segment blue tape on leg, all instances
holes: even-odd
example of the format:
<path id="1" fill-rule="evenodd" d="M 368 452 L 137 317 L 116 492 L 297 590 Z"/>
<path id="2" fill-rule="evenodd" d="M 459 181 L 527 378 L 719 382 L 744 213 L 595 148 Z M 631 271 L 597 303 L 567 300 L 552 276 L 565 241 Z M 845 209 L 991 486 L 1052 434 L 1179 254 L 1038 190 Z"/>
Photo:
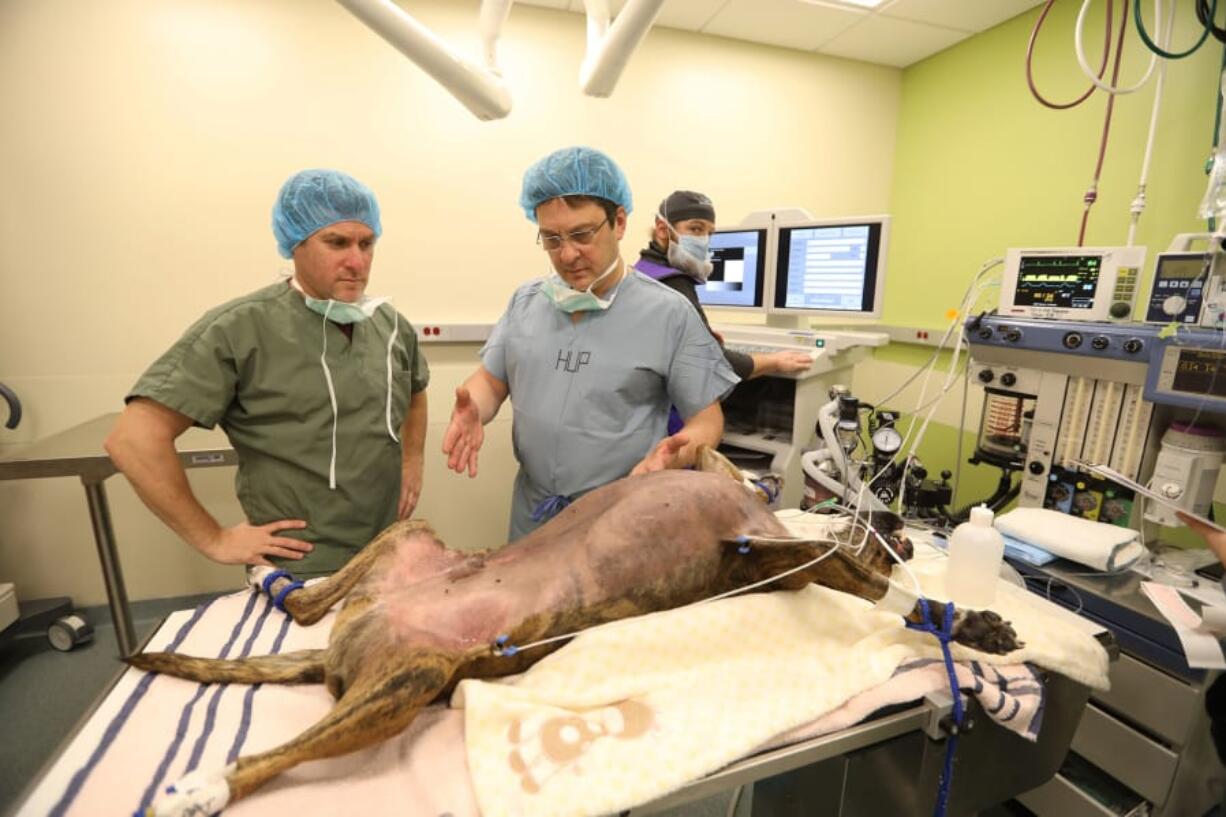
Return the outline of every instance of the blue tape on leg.
<path id="1" fill-rule="evenodd" d="M 281 612 L 286 612 L 283 603 L 286 597 L 289 593 L 304 587 L 303 581 L 294 581 L 281 590 L 273 601 L 274 606 Z"/>
<path id="2" fill-rule="evenodd" d="M 280 578 L 288 578 L 292 580 L 293 575 L 284 570 L 279 569 L 266 576 L 262 583 L 262 588 L 265 594 L 272 596 L 270 587 L 273 582 Z"/>

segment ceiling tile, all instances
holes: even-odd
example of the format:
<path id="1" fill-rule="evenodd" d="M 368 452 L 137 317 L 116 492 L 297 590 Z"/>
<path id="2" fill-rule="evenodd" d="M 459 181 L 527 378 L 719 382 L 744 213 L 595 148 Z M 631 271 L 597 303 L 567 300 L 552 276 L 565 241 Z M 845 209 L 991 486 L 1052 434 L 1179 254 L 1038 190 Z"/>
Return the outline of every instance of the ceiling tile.
<path id="1" fill-rule="evenodd" d="M 729 0 L 666 0 L 656 20 L 656 25 L 698 32 Z M 584 0 L 520 0 L 532 4 L 549 4 L 554 7 L 562 7 L 581 14 L 586 12 Z M 614 18 L 626 4 L 626 0 L 609 0 L 610 12 Z"/>
<path id="2" fill-rule="evenodd" d="M 701 31 L 705 33 L 768 44 L 808 50 L 813 50 L 867 17 L 868 12 L 812 4 L 798 0 L 730 0 Z"/>
<path id="3" fill-rule="evenodd" d="M 926 23 L 971 32 L 983 31 L 1041 4 L 1042 0 L 895 0 L 878 12 L 887 17 Z"/>
<path id="4" fill-rule="evenodd" d="M 964 32 L 874 15 L 826 43 L 817 50 L 821 53 L 899 67 L 903 67 L 940 51 L 970 35 Z"/>
<path id="5" fill-rule="evenodd" d="M 729 0 L 667 0 L 664 5 L 656 22 L 659 25 L 691 31 L 700 31 L 727 4 Z"/>

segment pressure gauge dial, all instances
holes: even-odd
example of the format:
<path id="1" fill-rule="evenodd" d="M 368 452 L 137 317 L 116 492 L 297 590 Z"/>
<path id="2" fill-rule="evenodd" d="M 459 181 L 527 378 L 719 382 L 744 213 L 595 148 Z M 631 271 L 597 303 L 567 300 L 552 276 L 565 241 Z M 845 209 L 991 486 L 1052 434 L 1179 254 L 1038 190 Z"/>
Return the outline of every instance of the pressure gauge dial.
<path id="1" fill-rule="evenodd" d="M 893 427 L 884 427 L 878 429 L 872 436 L 872 441 L 875 452 L 879 454 L 892 455 L 896 453 L 900 448 L 902 443 L 902 438 L 898 431 Z"/>

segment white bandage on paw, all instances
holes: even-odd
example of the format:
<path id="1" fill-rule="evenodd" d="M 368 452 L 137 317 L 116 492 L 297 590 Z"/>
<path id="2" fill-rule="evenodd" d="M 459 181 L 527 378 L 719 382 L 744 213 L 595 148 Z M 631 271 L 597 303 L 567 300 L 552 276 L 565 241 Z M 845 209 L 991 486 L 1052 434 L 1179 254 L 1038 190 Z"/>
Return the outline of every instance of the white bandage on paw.
<path id="1" fill-rule="evenodd" d="M 246 578 L 248 585 L 258 592 L 262 592 L 265 578 L 275 572 L 276 568 L 261 565 L 259 566 L 249 566 L 246 571 Z"/>
<path id="2" fill-rule="evenodd" d="M 229 802 L 231 792 L 225 778 L 235 770 L 235 764 L 231 764 L 223 769 L 208 771 L 196 770 L 186 775 L 169 788 L 167 795 L 155 802 L 151 811 L 153 817 L 197 817 L 201 815 L 214 815 L 220 813 Z"/>
<path id="3" fill-rule="evenodd" d="M 906 589 L 894 581 L 890 581 L 886 594 L 871 608 L 877 612 L 894 613 L 905 617 L 910 614 L 919 598 L 911 591 Z"/>

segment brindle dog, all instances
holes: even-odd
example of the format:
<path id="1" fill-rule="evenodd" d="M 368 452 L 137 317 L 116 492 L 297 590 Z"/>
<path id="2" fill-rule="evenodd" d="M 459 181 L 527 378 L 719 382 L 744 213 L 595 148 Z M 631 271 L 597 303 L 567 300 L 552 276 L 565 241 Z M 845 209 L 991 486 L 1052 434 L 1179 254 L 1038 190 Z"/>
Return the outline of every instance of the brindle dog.
<path id="1" fill-rule="evenodd" d="M 194 774 L 179 783 L 178 793 L 156 804 L 150 813 L 162 815 L 216 811 L 234 799 L 245 797 L 270 778 L 302 762 L 345 754 L 378 743 L 404 730 L 421 708 L 451 691 L 461 679 L 497 677 L 522 672 L 561 644 L 524 649 L 512 655 L 499 654 L 496 642 L 520 645 L 628 617 L 682 606 L 780 574 L 832 549 L 831 556 L 766 588 L 796 591 L 812 581 L 874 601 L 885 596 L 890 559 L 874 541 L 858 556 L 832 541 L 797 541 L 750 490 L 712 469 L 739 477 L 739 470 L 704 451 L 702 471 L 665 471 L 620 480 L 585 495 L 536 532 L 496 550 L 475 553 L 448 550 L 424 521 L 394 523 L 333 577 L 289 594 L 283 605 L 297 623 L 310 626 L 343 600 L 326 649 L 234 660 L 216 660 L 164 653 L 142 654 L 127 659 L 135 667 L 208 683 L 324 683 L 337 702 L 329 714 L 290 742 L 268 751 L 239 758 L 237 763 L 210 776 Z M 954 640 L 986 652 L 1006 653 L 1020 646 L 1010 625 L 992 612 L 957 611 L 954 620 Z M 896 517 L 888 534 L 896 549 L 910 550 Z M 930 602 L 930 615 L 939 623 L 945 605 Z M 290 580 L 278 578 L 270 589 L 276 595 Z M 918 604 L 906 619 L 922 621 Z M 860 531 L 852 529 L 849 541 L 861 542 Z"/>

